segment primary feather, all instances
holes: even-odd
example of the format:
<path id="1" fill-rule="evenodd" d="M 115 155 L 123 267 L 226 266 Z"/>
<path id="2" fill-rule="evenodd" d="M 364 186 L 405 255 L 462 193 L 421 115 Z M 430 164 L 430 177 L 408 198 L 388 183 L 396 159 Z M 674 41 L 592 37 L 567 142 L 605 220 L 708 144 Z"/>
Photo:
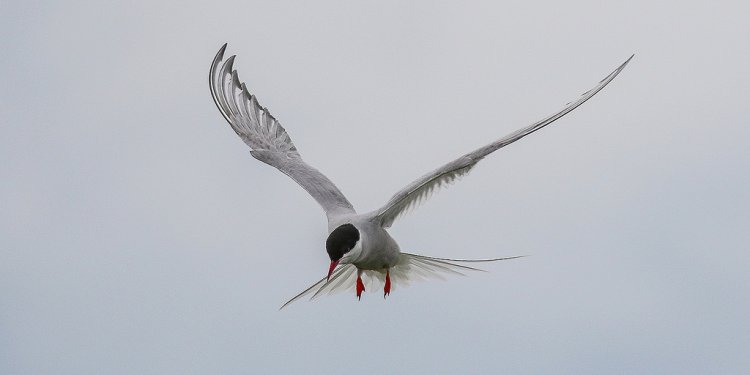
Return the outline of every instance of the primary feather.
<path id="1" fill-rule="evenodd" d="M 291 178 L 301 186 L 321 205 L 330 220 L 340 215 L 356 213 L 354 208 L 339 189 L 323 174 L 303 161 L 298 151 L 287 132 L 266 108 L 262 107 L 255 96 L 249 93 L 244 83 L 240 82 L 237 71 L 233 69 L 234 55 L 222 62 L 226 44 L 218 52 L 211 66 L 209 76 L 209 84 L 213 100 L 223 116 L 235 132 L 251 149 L 251 155 L 257 159 L 276 168 Z"/>
<path id="2" fill-rule="evenodd" d="M 464 155 L 424 175 L 398 192 L 381 208 L 371 213 L 372 218 L 386 228 L 390 227 L 397 218 L 422 201 L 438 188 L 468 173 L 478 162 L 491 153 L 516 141 L 552 123 L 581 105 L 601 90 L 619 74 L 633 57 L 632 56 L 590 90 L 581 95 L 577 100 L 567 103 L 565 107 L 551 115 L 528 126 L 511 133 L 498 140 Z"/>

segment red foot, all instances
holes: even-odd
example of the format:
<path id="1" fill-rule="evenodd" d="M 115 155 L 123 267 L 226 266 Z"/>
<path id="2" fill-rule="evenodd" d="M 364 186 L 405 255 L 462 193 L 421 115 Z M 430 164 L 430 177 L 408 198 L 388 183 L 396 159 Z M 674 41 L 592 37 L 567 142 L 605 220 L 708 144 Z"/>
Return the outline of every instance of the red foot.
<path id="1" fill-rule="evenodd" d="M 388 295 L 389 295 L 391 288 L 391 283 L 389 275 L 389 271 L 387 270 L 385 279 L 384 294 L 384 298 Z"/>
<path id="2" fill-rule="evenodd" d="M 362 293 L 365 289 L 363 282 L 360 275 L 358 275 L 356 283 L 356 288 L 357 298 L 360 299 L 361 299 L 361 295 Z"/>

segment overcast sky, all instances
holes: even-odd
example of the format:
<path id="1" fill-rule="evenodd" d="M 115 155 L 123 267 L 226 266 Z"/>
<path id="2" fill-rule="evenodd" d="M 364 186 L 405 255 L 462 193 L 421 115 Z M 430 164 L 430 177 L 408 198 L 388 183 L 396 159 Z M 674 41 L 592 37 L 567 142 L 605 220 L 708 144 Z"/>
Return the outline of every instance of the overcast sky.
<path id="1" fill-rule="evenodd" d="M 750 150 L 750 61 L 746 2 L 584 1 L 384 1 L 232 2 L 153 1 L 29 1 L 0 2 L 0 374 L 340 374 L 365 373 L 454 374 L 458 373 L 563 374 L 742 374 L 750 372 Z M 485 266 L 488 272 L 399 288 L 385 301 L 379 293 L 366 293 L 360 303 L 350 292 L 277 310 L 281 304 L 327 272 L 325 216 L 312 198 L 285 176 L 252 158 L 212 104 L 207 85 L 208 65 L 224 41 L 245 83 L 286 127 L 304 158 L 331 178 L 361 213 L 379 207 L 398 189 L 434 167 L 551 113 L 595 84 L 632 54 L 637 54 L 625 71 L 597 96 L 555 124 L 486 158 L 472 173 L 394 224 L 391 232 L 404 251 L 440 257 L 488 257 L 530 254 L 528 258 Z"/>

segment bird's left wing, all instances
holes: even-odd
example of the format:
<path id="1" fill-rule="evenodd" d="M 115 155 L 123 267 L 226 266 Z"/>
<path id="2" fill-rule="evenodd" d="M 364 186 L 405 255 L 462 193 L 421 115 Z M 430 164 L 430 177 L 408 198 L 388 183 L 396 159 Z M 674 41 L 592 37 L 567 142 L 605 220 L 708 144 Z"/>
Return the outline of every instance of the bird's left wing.
<path id="1" fill-rule="evenodd" d="M 223 116 L 240 138 L 252 149 L 251 155 L 257 159 L 276 168 L 291 178 L 306 190 L 320 205 L 325 211 L 329 219 L 337 215 L 355 213 L 353 207 L 340 190 L 323 174 L 303 161 L 298 151 L 286 131 L 267 109 L 261 106 L 255 96 L 249 93 L 244 83 L 240 82 L 237 71 L 233 69 L 234 55 L 222 62 L 226 45 L 223 45 L 212 62 L 209 75 L 209 85 L 213 100 Z"/>
<path id="2" fill-rule="evenodd" d="M 387 229 L 393 222 L 397 218 L 411 207 L 416 205 L 429 196 L 432 191 L 441 186 L 452 182 L 456 179 L 468 173 L 478 162 L 491 153 L 520 139 L 550 124 L 578 107 L 592 97 L 614 79 L 626 66 L 633 56 L 632 56 L 590 90 L 586 92 L 578 99 L 569 103 L 561 110 L 533 124 L 518 130 L 496 141 L 462 156 L 432 171 L 413 182 L 398 192 L 381 208 L 370 213 L 371 219 Z"/>

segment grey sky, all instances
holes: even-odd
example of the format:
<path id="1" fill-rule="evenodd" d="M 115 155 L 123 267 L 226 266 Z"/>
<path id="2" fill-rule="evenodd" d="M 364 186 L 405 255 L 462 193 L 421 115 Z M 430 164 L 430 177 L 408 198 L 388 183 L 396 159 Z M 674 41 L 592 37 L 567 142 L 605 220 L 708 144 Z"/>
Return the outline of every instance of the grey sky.
<path id="1" fill-rule="evenodd" d="M 481 2 L 184 2 L 17 1 L 0 3 L 0 83 L 0 374 L 190 374 L 307 373 L 350 374 L 354 371 L 421 374 L 448 373 L 582 374 L 747 373 L 750 369 L 750 272 L 749 106 L 750 88 L 748 6 L 742 2 Z M 246 84 L 285 126 L 306 160 L 332 178 L 360 212 L 378 207 L 406 183 L 440 164 L 542 117 L 594 85 L 634 52 L 636 56 L 626 70 L 596 97 L 554 125 L 488 157 L 472 173 L 394 224 L 391 232 L 405 251 L 444 257 L 484 257 L 532 254 L 530 258 L 487 266 L 489 272 L 397 289 L 386 302 L 375 292 L 358 301 L 349 293 L 293 305 L 279 313 L 278 306 L 326 272 L 325 217 L 314 201 L 283 175 L 253 159 L 211 102 L 206 80 L 210 60 L 225 41 Z"/>

